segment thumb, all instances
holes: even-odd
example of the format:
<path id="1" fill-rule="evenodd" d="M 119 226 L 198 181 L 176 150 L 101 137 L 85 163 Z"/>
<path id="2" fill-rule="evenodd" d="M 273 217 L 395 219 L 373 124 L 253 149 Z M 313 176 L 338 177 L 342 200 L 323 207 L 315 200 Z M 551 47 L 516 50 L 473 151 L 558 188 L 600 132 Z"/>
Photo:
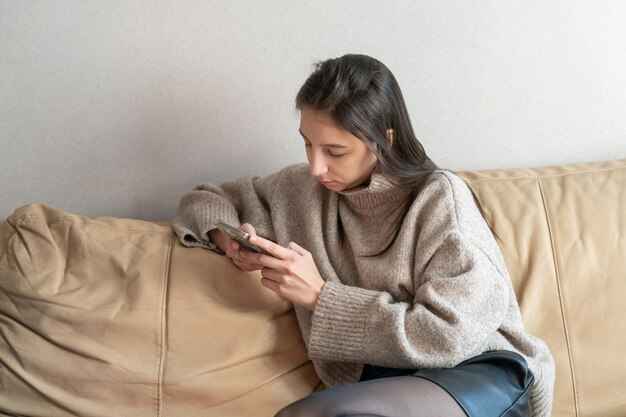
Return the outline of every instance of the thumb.
<path id="1" fill-rule="evenodd" d="M 286 246 L 290 249 L 294 251 L 300 255 L 303 256 L 307 255 L 309 252 L 305 249 L 300 246 L 294 242 L 288 242 L 290 243 Z"/>
<path id="2" fill-rule="evenodd" d="M 257 236 L 256 230 L 255 229 L 251 224 L 247 223 L 246 223 L 242 225 L 241 224 L 240 229 L 246 232 L 252 236 Z"/>

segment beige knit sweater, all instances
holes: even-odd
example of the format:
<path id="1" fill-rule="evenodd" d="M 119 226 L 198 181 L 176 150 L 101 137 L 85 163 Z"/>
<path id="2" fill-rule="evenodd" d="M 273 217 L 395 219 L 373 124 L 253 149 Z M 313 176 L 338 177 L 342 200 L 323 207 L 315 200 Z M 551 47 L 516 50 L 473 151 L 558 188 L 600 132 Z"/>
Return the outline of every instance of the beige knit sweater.
<path id="1" fill-rule="evenodd" d="M 490 350 L 510 350 L 524 355 L 535 378 L 531 396 L 532 416 L 550 416 L 554 380 L 554 363 L 546 344 L 524 331 L 519 309 L 502 256 L 466 185 L 458 176 L 446 171 L 435 171 L 428 179 L 403 220 L 397 239 L 386 253 L 374 257 L 386 244 L 394 220 L 388 213 L 400 200 L 408 198 L 406 190 L 395 187 L 376 170 L 368 185 L 340 193 L 327 190 L 310 173 L 305 163 L 288 167 L 268 177 L 246 177 L 217 186 L 203 183 L 182 198 L 173 226 L 183 244 L 216 250 L 207 235 L 217 217 L 234 225 L 251 222 L 258 232 L 284 246 L 293 241 L 311 252 L 325 283 L 314 313 L 297 306 L 295 310 L 309 354 L 322 381 L 330 387 L 358 381 L 364 364 L 401 368 L 420 369 L 451 367 L 468 358 Z"/>

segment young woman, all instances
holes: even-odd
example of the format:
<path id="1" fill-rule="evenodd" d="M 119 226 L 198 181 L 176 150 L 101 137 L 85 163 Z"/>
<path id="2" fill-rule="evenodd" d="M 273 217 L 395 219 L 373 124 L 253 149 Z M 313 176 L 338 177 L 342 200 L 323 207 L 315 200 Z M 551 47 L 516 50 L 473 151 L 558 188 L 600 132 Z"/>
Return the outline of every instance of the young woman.
<path id="1" fill-rule="evenodd" d="M 500 251 L 467 186 L 456 174 L 436 168 L 415 137 L 399 86 L 391 72 L 381 62 L 364 55 L 347 55 L 319 63 L 297 94 L 296 104 L 301 113 L 300 132 L 309 164 L 292 165 L 264 178 L 248 177 L 220 185 L 202 184 L 182 198 L 173 227 L 184 244 L 223 252 L 243 271 L 261 270 L 262 285 L 293 302 L 306 346 L 320 378 L 329 388 L 293 403 L 279 412 L 277 416 L 471 416 L 549 416 L 555 368 L 546 344 L 524 331 L 519 309 Z M 251 233 L 250 241 L 271 255 L 246 250 L 214 227 L 217 218 Z"/>

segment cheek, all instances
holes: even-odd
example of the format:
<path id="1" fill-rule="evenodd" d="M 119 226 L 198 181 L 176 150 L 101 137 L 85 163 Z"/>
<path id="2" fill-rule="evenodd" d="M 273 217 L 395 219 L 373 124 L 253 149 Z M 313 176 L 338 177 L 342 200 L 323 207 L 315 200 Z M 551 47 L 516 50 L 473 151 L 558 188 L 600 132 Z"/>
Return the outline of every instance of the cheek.
<path id="1" fill-rule="evenodd" d="M 361 169 L 366 169 L 371 167 L 377 160 L 377 159 L 374 153 L 368 150 L 361 158 L 360 164 L 359 164 Z"/>
<path id="2" fill-rule="evenodd" d="M 333 170 L 335 174 L 335 177 L 341 178 L 349 182 L 353 181 L 357 178 L 360 177 L 368 165 L 367 161 L 362 157 L 356 158 L 353 157 L 336 164 Z"/>

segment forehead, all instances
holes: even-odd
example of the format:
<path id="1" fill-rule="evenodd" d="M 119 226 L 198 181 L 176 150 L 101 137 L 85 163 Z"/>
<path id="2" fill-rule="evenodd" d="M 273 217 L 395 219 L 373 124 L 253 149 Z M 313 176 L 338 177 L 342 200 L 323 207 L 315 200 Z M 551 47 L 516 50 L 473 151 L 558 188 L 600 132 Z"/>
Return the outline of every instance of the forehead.
<path id="1" fill-rule="evenodd" d="M 346 145 L 365 145 L 360 139 L 336 124 L 328 114 L 319 112 L 307 107 L 301 110 L 300 131 L 301 135 L 307 140 L 321 145 L 325 145 L 335 143 Z"/>
<path id="2" fill-rule="evenodd" d="M 301 111 L 300 127 L 308 127 L 327 128 L 340 129 L 332 119 L 327 113 L 319 112 L 309 107 L 304 107 Z"/>

